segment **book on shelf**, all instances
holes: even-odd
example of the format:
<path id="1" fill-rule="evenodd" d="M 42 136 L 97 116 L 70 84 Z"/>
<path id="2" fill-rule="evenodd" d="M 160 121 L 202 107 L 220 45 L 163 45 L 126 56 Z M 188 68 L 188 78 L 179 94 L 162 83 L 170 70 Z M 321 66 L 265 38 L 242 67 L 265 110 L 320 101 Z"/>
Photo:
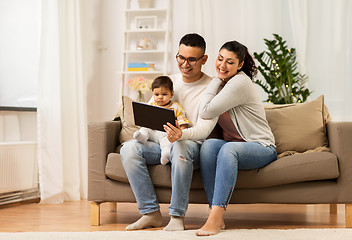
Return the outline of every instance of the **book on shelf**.
<path id="1" fill-rule="evenodd" d="M 133 63 L 128 63 L 128 71 L 155 71 L 155 64 L 153 63 L 145 63 L 131 62 Z"/>
<path id="2" fill-rule="evenodd" d="M 139 68 L 128 68 L 128 71 L 151 71 L 147 68 L 141 68 L 143 67 Z"/>

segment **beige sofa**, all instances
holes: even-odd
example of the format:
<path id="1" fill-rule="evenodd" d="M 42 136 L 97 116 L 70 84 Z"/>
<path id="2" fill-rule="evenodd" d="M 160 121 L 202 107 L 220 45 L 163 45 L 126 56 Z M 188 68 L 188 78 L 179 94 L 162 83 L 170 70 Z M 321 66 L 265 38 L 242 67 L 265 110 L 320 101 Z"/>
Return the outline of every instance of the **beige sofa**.
<path id="1" fill-rule="evenodd" d="M 352 227 L 352 122 L 337 122 L 329 121 L 329 117 L 324 104 L 324 98 L 321 96 L 315 100 L 307 103 L 275 106 L 277 105 L 266 106 L 266 113 L 269 124 L 274 134 L 279 155 L 279 159 L 264 168 L 239 172 L 237 184 L 230 203 L 252 204 L 257 203 L 288 204 L 346 204 L 346 227 Z M 121 142 L 128 140 L 133 132 L 137 127 L 133 125 L 130 99 L 124 97 L 123 106 L 120 115 L 122 120 L 90 123 L 88 127 L 89 154 L 88 165 L 88 199 L 91 203 L 91 225 L 100 225 L 100 204 L 104 202 L 136 202 L 121 162 L 121 157 L 118 152 Z M 160 203 L 169 203 L 171 194 L 170 165 L 149 166 L 150 174 L 156 189 Z M 203 188 L 200 171 L 194 171 L 190 194 L 190 203 L 207 203 L 206 195 Z"/>

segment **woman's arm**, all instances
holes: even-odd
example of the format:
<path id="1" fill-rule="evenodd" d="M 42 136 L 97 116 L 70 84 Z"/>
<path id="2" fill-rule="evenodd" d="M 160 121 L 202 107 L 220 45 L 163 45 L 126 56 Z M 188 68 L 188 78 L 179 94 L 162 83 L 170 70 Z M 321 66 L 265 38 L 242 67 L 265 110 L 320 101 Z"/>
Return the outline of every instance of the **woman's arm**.
<path id="1" fill-rule="evenodd" d="M 235 76 L 227 82 L 223 89 L 218 93 L 218 90 L 222 82 L 220 79 L 216 78 L 211 81 L 208 86 L 206 90 L 200 105 L 200 117 L 206 119 L 214 118 L 218 116 L 232 108 L 242 104 L 248 101 L 248 89 L 251 87 L 247 84 L 252 82 L 247 76 L 240 74 Z"/>

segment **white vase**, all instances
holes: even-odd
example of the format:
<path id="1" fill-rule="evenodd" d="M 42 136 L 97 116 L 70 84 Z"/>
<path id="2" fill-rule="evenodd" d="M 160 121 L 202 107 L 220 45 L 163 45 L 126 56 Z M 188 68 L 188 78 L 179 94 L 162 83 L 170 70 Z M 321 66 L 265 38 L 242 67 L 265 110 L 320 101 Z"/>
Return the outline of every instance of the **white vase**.
<path id="1" fill-rule="evenodd" d="M 153 2 L 153 0 L 138 0 L 139 7 L 142 8 L 152 8 Z"/>

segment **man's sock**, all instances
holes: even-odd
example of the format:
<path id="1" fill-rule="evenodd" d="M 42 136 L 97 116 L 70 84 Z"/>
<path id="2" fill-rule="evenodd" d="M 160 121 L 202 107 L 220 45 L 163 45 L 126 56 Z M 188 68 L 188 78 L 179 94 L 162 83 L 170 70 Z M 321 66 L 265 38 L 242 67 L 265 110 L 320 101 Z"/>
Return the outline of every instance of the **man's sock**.
<path id="1" fill-rule="evenodd" d="M 185 229 L 184 224 L 184 217 L 172 216 L 171 215 L 170 221 L 167 226 L 162 230 L 167 231 L 183 231 Z"/>
<path id="2" fill-rule="evenodd" d="M 145 214 L 138 220 L 134 223 L 126 227 L 126 230 L 138 230 L 146 228 L 157 227 L 161 227 L 162 225 L 162 216 L 160 212 L 160 210 L 158 210 L 158 211 L 147 214 Z"/>
<path id="3" fill-rule="evenodd" d="M 144 134 L 139 131 L 136 131 L 135 133 L 134 131 L 133 138 L 134 139 L 143 144 L 145 144 L 147 142 L 148 138 L 148 136 Z"/>

